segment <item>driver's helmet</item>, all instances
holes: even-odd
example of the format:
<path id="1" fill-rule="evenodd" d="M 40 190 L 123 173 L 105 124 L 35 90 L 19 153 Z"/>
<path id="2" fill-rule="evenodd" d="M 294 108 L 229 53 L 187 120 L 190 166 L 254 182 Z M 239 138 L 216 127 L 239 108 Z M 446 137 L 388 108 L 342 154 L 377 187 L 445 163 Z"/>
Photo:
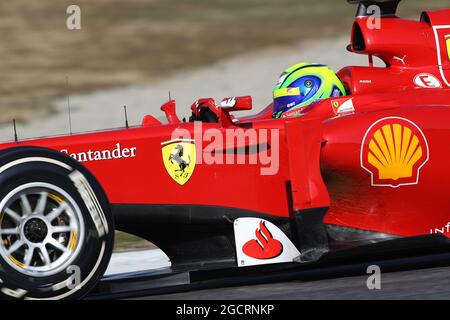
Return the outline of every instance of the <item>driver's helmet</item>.
<path id="1" fill-rule="evenodd" d="M 288 68 L 282 73 L 273 91 L 273 96 L 274 118 L 280 118 L 283 113 L 294 110 L 300 110 L 304 107 L 318 100 L 332 97 L 345 96 L 346 93 L 343 85 L 333 70 L 322 64 L 306 63 L 299 63 Z"/>

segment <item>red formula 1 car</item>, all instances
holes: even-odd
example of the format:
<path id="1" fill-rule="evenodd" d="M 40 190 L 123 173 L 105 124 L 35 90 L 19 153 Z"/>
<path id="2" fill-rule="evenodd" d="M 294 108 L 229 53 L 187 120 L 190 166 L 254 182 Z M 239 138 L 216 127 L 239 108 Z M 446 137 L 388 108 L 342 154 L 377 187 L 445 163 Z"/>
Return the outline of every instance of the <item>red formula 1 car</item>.
<path id="1" fill-rule="evenodd" d="M 193 105 L 191 121 L 180 121 L 175 113 L 175 101 L 170 101 L 161 108 L 167 113 L 168 123 L 164 124 L 147 115 L 140 126 L 104 131 L 5 143 L 0 146 L 0 263 L 1 293 L 3 297 L 35 299 L 77 298 L 87 293 L 103 274 L 111 256 L 114 228 L 137 235 L 154 243 L 168 255 L 174 268 L 244 267 L 280 263 L 314 263 L 330 256 L 345 259 L 354 255 L 447 244 L 450 225 L 450 173 L 448 169 L 450 132 L 450 10 L 424 12 L 419 21 L 404 20 L 394 16 L 400 0 L 382 1 L 356 1 L 359 5 L 348 50 L 369 56 L 368 67 L 344 67 L 338 74 L 348 92 L 348 96 L 318 101 L 291 118 L 272 119 L 272 105 L 252 118 L 233 118 L 229 112 L 251 109 L 251 97 L 228 98 L 217 106 L 212 99 L 200 99 Z M 375 28 L 368 8 L 377 4 L 381 14 L 380 28 Z M 380 57 L 387 67 L 373 67 L 372 56 Z"/>

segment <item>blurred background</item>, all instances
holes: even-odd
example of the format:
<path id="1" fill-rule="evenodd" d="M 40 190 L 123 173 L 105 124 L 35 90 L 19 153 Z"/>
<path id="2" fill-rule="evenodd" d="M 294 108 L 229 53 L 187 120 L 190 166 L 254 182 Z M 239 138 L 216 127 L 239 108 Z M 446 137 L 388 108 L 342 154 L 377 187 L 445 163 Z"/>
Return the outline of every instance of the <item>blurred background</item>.
<path id="1" fill-rule="evenodd" d="M 270 46 L 285 46 L 309 39 L 326 38 L 349 33 L 356 7 L 346 4 L 344 0 L 124 0 L 49 0 L 39 1 L 15 0 L 0 2 L 0 31 L 2 42 L 0 46 L 0 103 L 2 110 L 0 114 L 0 124 L 9 121 L 14 117 L 21 121 L 27 121 L 51 111 L 49 100 L 66 94 L 66 76 L 70 77 L 71 92 L 84 92 L 109 87 L 145 83 L 159 80 L 172 72 L 203 65 L 237 54 Z M 416 15 L 424 9 L 443 7 L 448 0 L 405 0 L 401 5 L 400 15 Z M 70 31 L 66 27 L 66 8 L 71 4 L 80 5 L 82 29 Z"/>
<path id="2" fill-rule="evenodd" d="M 130 111 L 132 119 L 138 120 L 145 112 L 157 109 L 169 90 L 178 91 L 182 103 L 202 94 L 255 94 L 260 102 L 271 98 L 270 88 L 284 68 L 307 57 L 311 59 L 323 59 L 334 67 L 347 61 L 344 55 L 356 8 L 341 0 L 71 0 L 16 0 L 0 2 L 0 31 L 2 42 L 0 46 L 0 121 L 2 138 L 7 140 L 10 122 L 14 119 L 18 120 L 21 132 L 40 133 L 40 128 L 47 128 L 42 133 L 61 133 L 49 130 L 62 122 L 58 117 L 69 94 L 73 97 L 74 121 L 78 120 L 78 129 L 92 129 L 87 122 L 115 126 L 121 115 L 107 117 L 106 114 L 114 115 L 120 103 L 129 104 L 136 112 Z M 423 10 L 448 7 L 448 0 L 403 0 L 398 15 L 417 18 Z M 81 30 L 68 30 L 66 26 L 67 6 L 75 4 L 81 8 Z M 125 250 L 149 247 L 148 243 L 120 233 L 115 250 Z"/>

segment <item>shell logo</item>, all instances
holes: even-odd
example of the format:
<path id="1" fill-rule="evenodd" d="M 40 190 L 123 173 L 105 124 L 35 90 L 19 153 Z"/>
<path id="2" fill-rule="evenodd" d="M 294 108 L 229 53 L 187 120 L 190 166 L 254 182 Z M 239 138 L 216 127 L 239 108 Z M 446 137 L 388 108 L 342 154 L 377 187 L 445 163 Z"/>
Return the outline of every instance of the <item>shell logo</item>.
<path id="1" fill-rule="evenodd" d="M 429 159 L 429 150 L 428 143 L 425 136 L 419 127 L 411 121 L 400 117 L 388 117 L 377 121 L 369 127 L 363 139 L 362 143 L 360 159 L 362 168 L 371 173 L 371 186 L 389 186 L 395 188 L 406 185 L 418 185 L 420 170 Z"/>
<path id="2" fill-rule="evenodd" d="M 450 34 L 446 35 L 445 36 L 447 50 L 448 58 L 450 61 Z"/>

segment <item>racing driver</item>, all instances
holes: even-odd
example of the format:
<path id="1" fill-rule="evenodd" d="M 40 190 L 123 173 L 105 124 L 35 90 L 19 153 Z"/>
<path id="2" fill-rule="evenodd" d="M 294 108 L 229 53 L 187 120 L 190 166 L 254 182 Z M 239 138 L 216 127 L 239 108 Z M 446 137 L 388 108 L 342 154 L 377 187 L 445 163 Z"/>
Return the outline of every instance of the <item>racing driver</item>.
<path id="1" fill-rule="evenodd" d="M 327 66 L 322 64 L 306 63 L 298 63 L 286 69 L 281 75 L 273 91 L 273 107 L 274 111 L 273 118 L 288 117 L 294 117 L 300 114 L 305 107 L 316 101 L 333 97 L 345 96 L 346 94 L 343 84 L 333 70 Z"/>

